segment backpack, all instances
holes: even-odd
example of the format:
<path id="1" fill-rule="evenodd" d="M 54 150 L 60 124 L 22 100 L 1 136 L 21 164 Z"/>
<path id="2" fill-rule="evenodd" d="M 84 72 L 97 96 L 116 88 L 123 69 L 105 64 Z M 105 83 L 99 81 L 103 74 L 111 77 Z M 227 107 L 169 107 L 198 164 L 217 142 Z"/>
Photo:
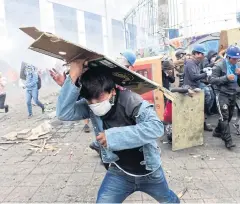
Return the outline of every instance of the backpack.
<path id="1" fill-rule="evenodd" d="M 41 78 L 38 74 L 38 81 L 37 85 L 38 87 L 38 91 L 41 87 Z"/>

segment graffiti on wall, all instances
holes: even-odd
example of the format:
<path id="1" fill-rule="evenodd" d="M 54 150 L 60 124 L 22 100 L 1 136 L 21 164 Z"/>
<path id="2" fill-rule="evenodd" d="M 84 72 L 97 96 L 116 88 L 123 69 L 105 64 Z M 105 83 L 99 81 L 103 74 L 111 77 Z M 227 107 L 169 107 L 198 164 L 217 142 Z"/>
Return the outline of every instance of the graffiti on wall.
<path id="1" fill-rule="evenodd" d="M 204 44 L 207 50 L 207 51 L 212 50 L 218 51 L 219 45 L 220 36 L 220 32 L 216 32 L 216 33 L 207 34 L 195 36 L 190 37 L 186 38 L 179 38 L 173 39 L 169 41 L 169 47 L 171 52 L 171 50 L 175 50 L 178 48 L 183 48 L 188 51 L 191 52 L 192 49 L 194 45 L 199 44 Z"/>
<path id="2" fill-rule="evenodd" d="M 218 51 L 219 45 L 220 36 L 220 32 L 216 32 L 216 33 L 207 34 L 194 36 L 185 38 L 184 37 L 172 39 L 167 42 L 166 41 L 164 46 L 160 46 L 160 45 L 154 47 L 150 47 L 139 49 L 136 51 L 138 58 L 149 57 L 158 55 L 166 53 L 172 55 L 175 51 L 176 49 L 180 48 L 184 48 L 187 52 L 191 52 L 194 45 L 199 44 L 204 44 L 206 48 L 207 51 L 211 50 Z"/>

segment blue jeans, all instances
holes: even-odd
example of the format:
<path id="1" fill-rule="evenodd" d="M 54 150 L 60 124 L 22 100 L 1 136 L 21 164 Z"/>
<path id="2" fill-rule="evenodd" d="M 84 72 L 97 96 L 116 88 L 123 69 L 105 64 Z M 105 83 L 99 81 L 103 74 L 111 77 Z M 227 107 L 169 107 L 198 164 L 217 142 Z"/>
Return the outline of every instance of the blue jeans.
<path id="1" fill-rule="evenodd" d="M 44 106 L 38 99 L 38 89 L 36 88 L 37 89 L 27 90 L 26 89 L 26 94 L 27 106 L 29 115 L 32 115 L 32 105 L 31 103 L 32 97 L 34 101 L 36 105 L 37 105 L 43 109 L 44 107 Z"/>
<path id="2" fill-rule="evenodd" d="M 156 171 L 150 175 L 141 177 L 133 177 L 126 174 L 120 170 L 116 167 L 110 166 L 107 172 L 99 190 L 96 203 L 122 203 L 128 196 L 137 191 L 140 191 L 146 193 L 161 203 L 180 203 L 179 199 L 175 193 L 169 189 L 164 173 L 161 167 Z"/>
<path id="3" fill-rule="evenodd" d="M 205 111 L 211 112 L 210 111 L 214 103 L 215 97 L 212 87 L 208 86 L 203 83 L 202 84 L 201 82 L 200 87 L 204 92 L 205 102 Z"/>

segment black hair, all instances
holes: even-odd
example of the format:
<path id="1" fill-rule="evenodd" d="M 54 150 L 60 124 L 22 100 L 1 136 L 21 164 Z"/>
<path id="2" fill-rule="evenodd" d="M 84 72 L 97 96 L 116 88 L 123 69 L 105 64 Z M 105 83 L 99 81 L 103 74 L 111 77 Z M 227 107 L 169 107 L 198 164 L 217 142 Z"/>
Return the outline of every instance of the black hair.
<path id="1" fill-rule="evenodd" d="M 99 98 L 101 94 L 105 92 L 110 93 L 112 89 L 114 89 L 116 85 L 115 84 L 113 80 L 112 75 L 107 72 L 105 71 L 107 70 L 96 68 L 92 68 L 83 73 L 83 74 L 80 80 L 80 82 L 82 85 L 80 96 L 88 100 L 97 99 Z"/>

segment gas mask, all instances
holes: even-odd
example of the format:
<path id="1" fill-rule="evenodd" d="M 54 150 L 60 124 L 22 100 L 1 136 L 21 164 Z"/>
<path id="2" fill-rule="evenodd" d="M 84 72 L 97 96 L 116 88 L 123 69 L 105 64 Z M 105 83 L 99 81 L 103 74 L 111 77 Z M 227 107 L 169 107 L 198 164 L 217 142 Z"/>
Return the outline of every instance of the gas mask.
<path id="1" fill-rule="evenodd" d="M 109 99 L 107 99 L 99 103 L 94 104 L 90 104 L 89 106 L 91 110 L 92 110 L 95 115 L 99 116 L 103 116 L 107 114 L 110 110 L 114 104 L 114 102 L 115 96 L 113 96 Z"/>

